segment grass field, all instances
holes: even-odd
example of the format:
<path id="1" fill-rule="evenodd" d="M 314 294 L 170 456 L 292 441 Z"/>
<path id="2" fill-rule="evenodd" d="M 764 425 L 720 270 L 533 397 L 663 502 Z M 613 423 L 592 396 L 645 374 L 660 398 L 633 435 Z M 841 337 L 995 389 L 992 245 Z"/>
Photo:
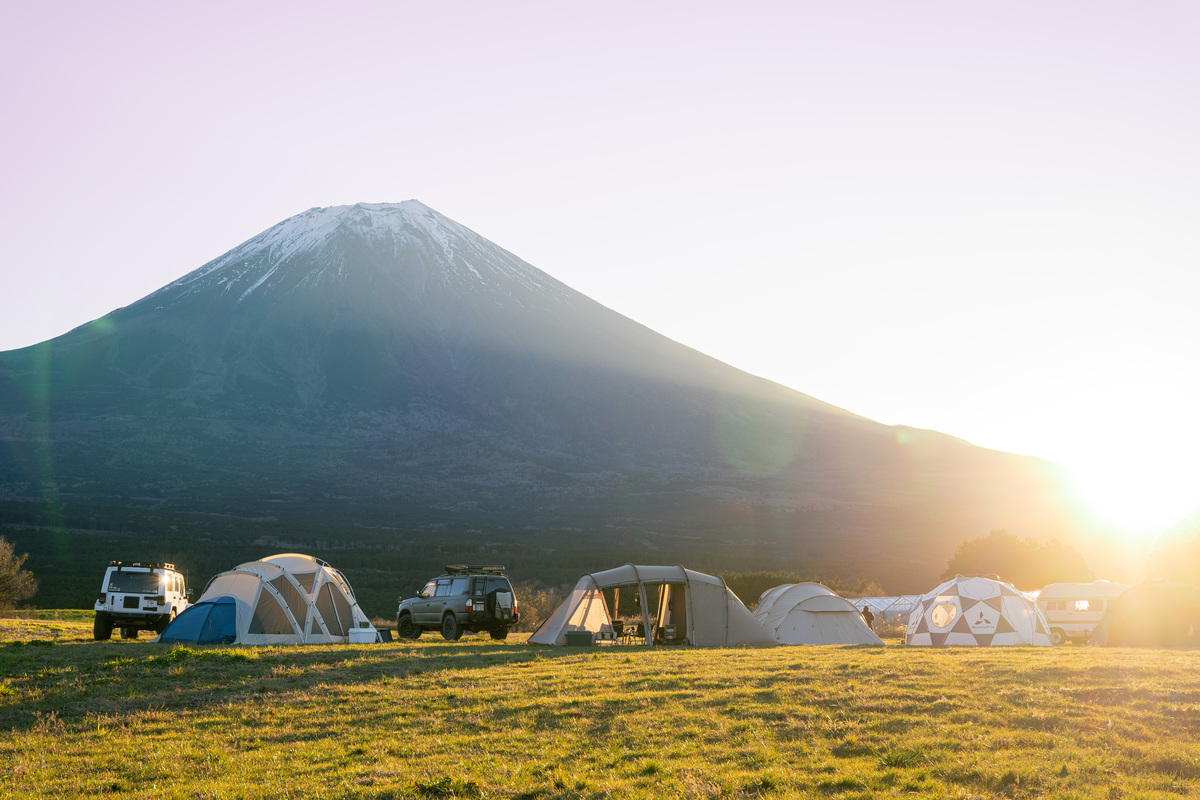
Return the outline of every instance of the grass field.
<path id="1" fill-rule="evenodd" d="M 545 648 L 472 636 L 451 644 L 438 637 L 385 645 L 240 648 L 160 646 L 145 642 L 92 642 L 90 612 L 61 612 L 58 619 L 0 619 L 0 797 L 295 798 L 781 798 L 954 797 L 1175 798 L 1200 795 L 1200 652 L 1070 648 L 1051 649 L 789 648 L 747 649 Z"/>

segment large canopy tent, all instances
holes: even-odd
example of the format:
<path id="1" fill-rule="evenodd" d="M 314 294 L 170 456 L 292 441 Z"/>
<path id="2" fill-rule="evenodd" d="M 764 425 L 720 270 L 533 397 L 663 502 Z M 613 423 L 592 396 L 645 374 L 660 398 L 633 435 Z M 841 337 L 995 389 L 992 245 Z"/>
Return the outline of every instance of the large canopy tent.
<path id="1" fill-rule="evenodd" d="M 257 561 L 244 563 L 213 578 L 197 602 L 176 618 L 158 638 L 158 642 L 272 644 L 343 643 L 350 641 L 378 641 L 379 634 L 359 607 L 349 584 L 341 573 L 323 561 L 302 554 L 280 554 Z"/>
<path id="2" fill-rule="evenodd" d="M 688 643 L 698 646 L 749 644 L 775 644 L 775 640 L 720 578 L 680 567 L 628 565 L 582 576 L 571 593 L 528 639 L 529 644 L 565 645 L 568 632 L 583 632 L 610 637 L 614 636 L 613 615 L 618 607 L 621 589 L 634 593 L 641 616 L 642 632 L 647 643 Z"/>
<path id="3" fill-rule="evenodd" d="M 858 608 L 820 583 L 784 584 L 765 591 L 760 597 L 752 616 L 782 645 L 883 645 L 882 641 L 867 625 Z"/>
<path id="4" fill-rule="evenodd" d="M 993 578 L 957 576 L 923 595 L 909 619 L 905 643 L 909 645 L 934 645 L 997 646 L 1020 645 L 1051 646 L 1050 636 L 1044 616 L 1034 603 L 1010 584 Z"/>
<path id="5" fill-rule="evenodd" d="M 860 609 L 865 605 L 874 614 L 876 621 L 891 624 L 906 623 L 911 613 L 916 607 L 922 595 L 902 595 L 900 596 L 872 597 L 859 597 L 852 600 L 853 604 Z"/>
<path id="6" fill-rule="evenodd" d="M 1091 637 L 1091 642 L 1095 645 L 1164 648 L 1184 648 L 1200 646 L 1200 587 L 1189 584 L 1169 581 L 1155 581 L 1132 586 L 1112 602 Z"/>

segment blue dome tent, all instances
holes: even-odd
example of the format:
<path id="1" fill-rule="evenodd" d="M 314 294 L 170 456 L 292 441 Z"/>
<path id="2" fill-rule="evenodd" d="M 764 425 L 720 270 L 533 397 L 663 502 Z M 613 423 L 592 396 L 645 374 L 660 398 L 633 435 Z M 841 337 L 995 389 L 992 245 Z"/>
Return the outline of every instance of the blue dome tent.
<path id="1" fill-rule="evenodd" d="M 236 600 L 229 596 L 220 596 L 207 600 L 203 600 L 190 606 L 170 623 L 158 638 L 159 643 L 232 643 L 236 637 Z"/>

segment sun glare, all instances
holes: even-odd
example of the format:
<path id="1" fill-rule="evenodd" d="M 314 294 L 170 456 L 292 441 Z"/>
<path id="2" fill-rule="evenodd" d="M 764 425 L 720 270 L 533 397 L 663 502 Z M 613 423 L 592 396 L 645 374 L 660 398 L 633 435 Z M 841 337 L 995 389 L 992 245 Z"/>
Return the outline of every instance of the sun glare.
<path id="1" fill-rule="evenodd" d="M 1127 536 L 1141 538 L 1154 537 L 1195 513 L 1200 506 L 1200 465 L 1181 457 L 1177 464 L 1160 459 L 1132 459 L 1119 466 L 1101 463 L 1068 466 L 1078 496 L 1101 522 L 1112 526 Z"/>

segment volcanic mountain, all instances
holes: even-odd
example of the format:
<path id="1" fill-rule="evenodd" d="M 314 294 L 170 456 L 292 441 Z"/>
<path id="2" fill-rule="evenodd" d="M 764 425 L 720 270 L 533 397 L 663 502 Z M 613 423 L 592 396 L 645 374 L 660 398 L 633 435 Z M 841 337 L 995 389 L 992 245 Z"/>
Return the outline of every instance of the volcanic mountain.
<path id="1" fill-rule="evenodd" d="M 983 449 L 935 432 L 888 427 L 721 363 L 607 309 L 418 201 L 311 209 L 279 224 L 144 299 L 50 341 L 0 355 L 0 522 L 46 560 L 45 530 L 85 538 L 89 529 L 147 537 L 168 554 L 198 542 L 238 543 L 250 549 L 285 547 L 400 554 L 421 570 L 450 558 L 501 559 L 558 578 L 635 559 L 686 563 L 701 569 L 824 569 L 881 578 L 893 591 L 923 590 L 962 540 L 1002 526 L 1024 537 L 1075 539 L 1083 524 L 1066 504 L 1058 467 L 1047 462 Z"/>

